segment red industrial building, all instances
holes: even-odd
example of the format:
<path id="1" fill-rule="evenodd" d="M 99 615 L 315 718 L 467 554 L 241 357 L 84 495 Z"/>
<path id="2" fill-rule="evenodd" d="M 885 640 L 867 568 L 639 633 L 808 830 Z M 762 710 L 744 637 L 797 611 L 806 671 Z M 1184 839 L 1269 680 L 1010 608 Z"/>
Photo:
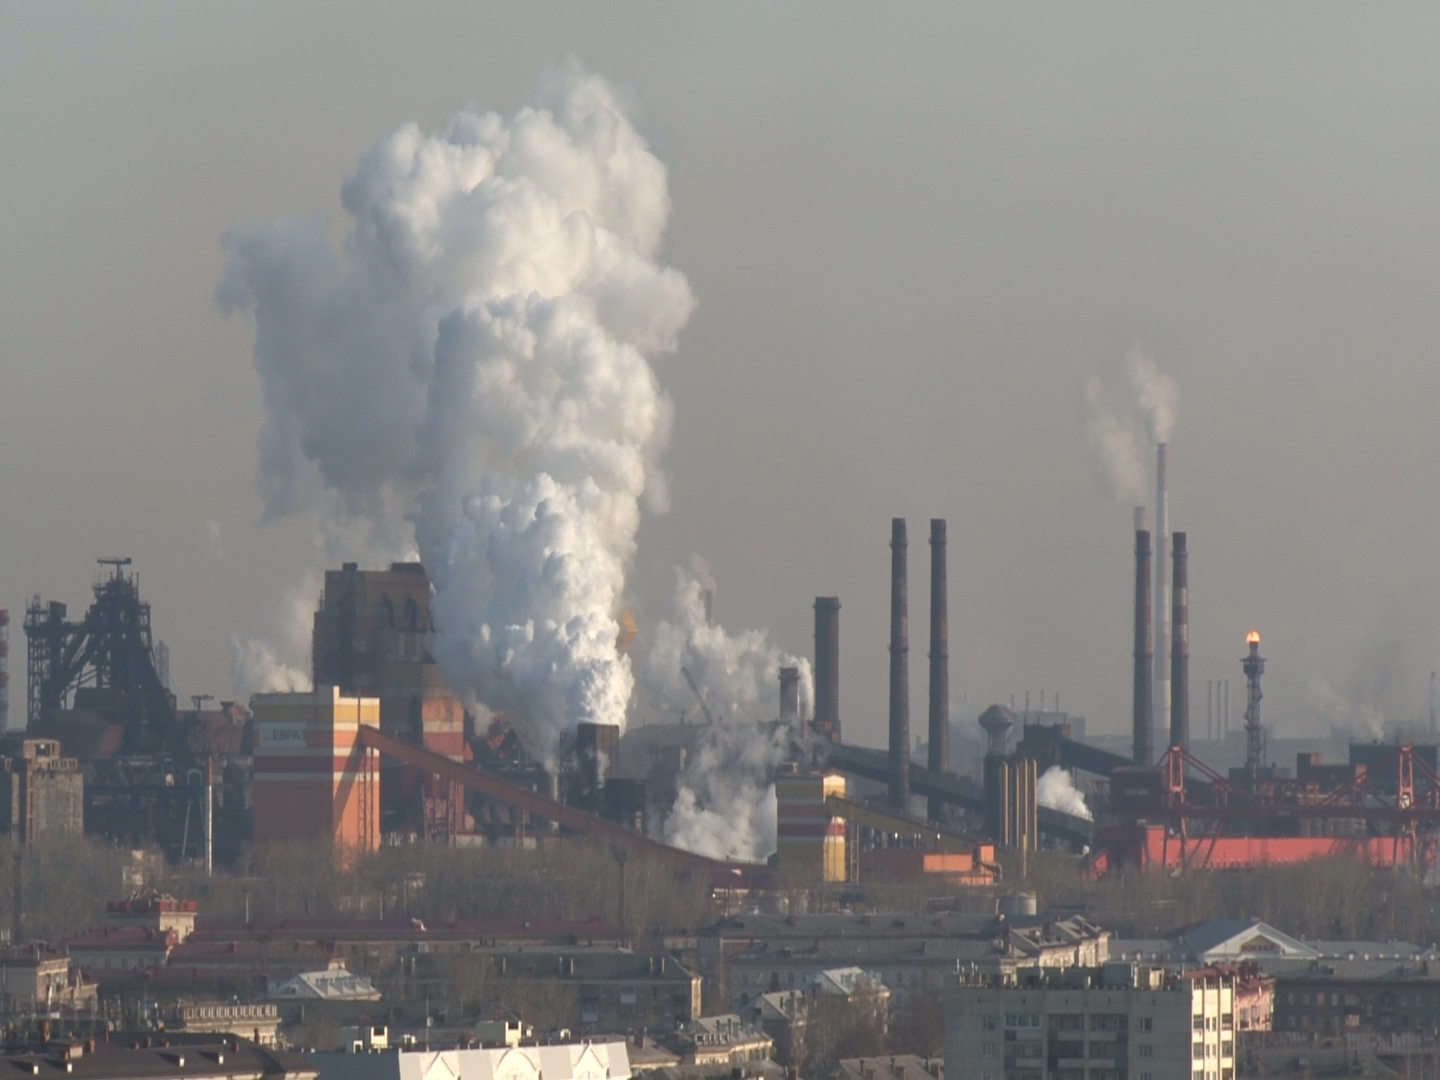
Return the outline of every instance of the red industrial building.
<path id="1" fill-rule="evenodd" d="M 320 607 L 314 616 L 312 650 L 314 686 L 337 686 L 346 694 L 380 699 L 380 731 L 456 761 L 467 760 L 465 709 L 457 696 L 446 686 L 429 651 L 431 586 L 421 563 L 398 561 L 385 570 L 359 570 L 357 563 L 345 563 L 339 571 L 327 571 Z M 445 841 L 470 830 L 462 789 L 457 785 L 439 780 L 429 773 L 387 758 L 381 766 L 380 807 L 383 831 Z"/>

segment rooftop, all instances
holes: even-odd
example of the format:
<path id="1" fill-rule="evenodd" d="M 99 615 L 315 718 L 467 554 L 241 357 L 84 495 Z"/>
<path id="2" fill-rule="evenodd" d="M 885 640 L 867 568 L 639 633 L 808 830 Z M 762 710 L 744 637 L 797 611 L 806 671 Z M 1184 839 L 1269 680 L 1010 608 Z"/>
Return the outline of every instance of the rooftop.
<path id="1" fill-rule="evenodd" d="M 119 951 L 142 949 L 153 951 L 164 951 L 176 946 L 178 939 L 174 930 L 160 931 L 152 928 L 126 926 L 91 929 L 61 941 L 61 947 L 72 951 L 79 949 L 90 951 L 112 949 Z"/>
<path id="2" fill-rule="evenodd" d="M 64 1077 L 68 1080 L 145 1080 L 152 1077 L 197 1080 L 211 1077 L 238 1080 L 284 1080 L 290 1078 L 313 1080 L 317 1070 L 305 1060 L 277 1055 L 245 1039 L 197 1035 L 143 1033 L 134 1035 L 112 1033 L 108 1041 L 53 1043 L 2 1056 L 15 1070 L 26 1075 Z"/>
<path id="3" fill-rule="evenodd" d="M 382 919 L 294 919 L 240 922 L 199 921 L 194 932 L 195 939 L 230 939 L 273 937 L 290 939 L 305 938 L 316 940 L 379 939 L 412 940 L 417 937 L 493 940 L 573 939 L 575 943 L 600 938 L 624 939 L 627 932 L 596 915 L 584 920 L 454 920 L 441 923 L 406 917 Z"/>

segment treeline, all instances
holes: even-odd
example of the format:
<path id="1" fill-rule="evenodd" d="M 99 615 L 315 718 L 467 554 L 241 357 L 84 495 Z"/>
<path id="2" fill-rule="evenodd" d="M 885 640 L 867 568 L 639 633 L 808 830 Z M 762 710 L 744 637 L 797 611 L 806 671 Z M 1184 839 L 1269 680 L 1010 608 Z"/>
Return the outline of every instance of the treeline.
<path id="1" fill-rule="evenodd" d="M 638 941 L 657 940 L 666 929 L 699 927 L 710 917 L 709 886 L 703 875 L 677 871 L 666 863 L 632 856 L 622 866 L 605 847 L 568 841 L 528 850 L 520 849 L 418 845 L 383 849 L 348 868 L 334 866 L 322 844 L 295 842 L 269 846 L 254 853 L 246 874 L 208 880 L 187 872 L 172 873 L 173 888 L 200 901 L 203 917 L 227 920 L 258 919 L 403 916 L 441 923 L 458 919 L 583 919 L 596 915 L 611 921 L 619 920 L 623 871 L 625 926 Z"/>
<path id="2" fill-rule="evenodd" d="M 1293 936 L 1315 939 L 1383 940 L 1391 938 L 1425 944 L 1440 940 L 1440 932 L 1433 897 L 1413 870 L 1372 868 L 1357 859 L 1341 857 L 1318 859 L 1292 865 L 1236 870 L 1186 872 L 1172 875 L 1121 870 L 1094 882 L 1077 875 L 1075 859 L 1043 854 L 1031 858 L 1028 879 L 1015 887 L 1035 890 L 1043 909 L 1072 909 L 1125 936 L 1154 937 L 1209 918 L 1258 918 Z"/>

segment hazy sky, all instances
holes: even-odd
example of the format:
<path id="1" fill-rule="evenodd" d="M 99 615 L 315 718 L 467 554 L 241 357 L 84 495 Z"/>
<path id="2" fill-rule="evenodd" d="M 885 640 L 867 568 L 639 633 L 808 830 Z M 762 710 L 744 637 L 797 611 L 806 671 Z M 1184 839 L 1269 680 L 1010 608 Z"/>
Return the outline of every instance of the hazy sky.
<path id="1" fill-rule="evenodd" d="M 227 226 L 319 212 L 339 220 L 338 188 L 363 149 L 407 119 L 432 128 L 462 104 L 509 112 L 531 95 L 543 66 L 571 54 L 635 92 L 640 125 L 669 169 L 674 207 L 666 260 L 689 276 L 700 306 L 660 377 L 675 401 L 670 514 L 645 521 L 632 585 L 642 628 L 668 597 L 674 567 L 700 552 L 720 579 L 719 614 L 729 626 L 768 626 L 783 647 L 809 654 L 813 596 L 842 596 L 842 715 L 851 737 L 878 743 L 884 728 L 890 516 L 911 518 L 912 726 L 923 727 L 927 518 L 950 519 L 952 688 L 958 710 L 1042 688 L 1107 731 L 1129 723 L 1131 516 L 1095 483 L 1081 419 L 1086 378 L 1119 379 L 1125 354 L 1140 342 L 1181 385 L 1180 414 L 1172 445 L 1172 526 L 1190 531 L 1194 723 L 1203 725 L 1205 680 L 1238 672 L 1246 629 L 1264 633 L 1268 716 L 1290 732 L 1324 727 L 1316 686 L 1398 716 L 1423 712 L 1429 670 L 1440 665 L 1437 368 L 1440 266 L 1440 12 L 1431 5 L 1263 5 L 876 5 L 0 4 L 0 493 L 0 599 L 12 608 L 12 709 L 23 711 L 23 602 L 34 591 L 84 609 L 96 555 L 133 555 L 180 693 L 229 693 L 230 635 L 263 631 L 309 556 L 312 529 L 302 520 L 262 526 L 254 481 L 260 403 L 247 320 L 222 316 L 213 299 Z"/>

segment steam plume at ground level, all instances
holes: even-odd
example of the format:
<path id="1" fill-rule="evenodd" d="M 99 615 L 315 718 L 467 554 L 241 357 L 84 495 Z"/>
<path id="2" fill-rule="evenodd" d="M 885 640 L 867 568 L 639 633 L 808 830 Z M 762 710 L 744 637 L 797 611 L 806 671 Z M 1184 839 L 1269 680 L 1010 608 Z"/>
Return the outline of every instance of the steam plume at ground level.
<path id="1" fill-rule="evenodd" d="M 663 841 L 714 858 L 761 862 L 775 851 L 777 818 L 774 776 L 780 764 L 794 752 L 794 732 L 779 723 L 761 724 L 723 721 L 705 726 L 677 783 L 677 799 L 664 825 Z"/>
<path id="2" fill-rule="evenodd" d="M 1092 813 L 1085 801 L 1083 794 L 1075 787 L 1070 773 L 1061 766 L 1051 766 L 1039 779 L 1036 791 L 1037 802 L 1040 806 L 1064 812 L 1087 819 L 1092 819 Z"/>
<path id="3" fill-rule="evenodd" d="M 670 615 L 656 626 L 650 651 L 642 666 L 642 682 L 649 693 L 670 715 L 707 710 L 716 720 L 704 726 L 677 782 L 677 800 L 665 822 L 663 838 L 671 844 L 717 858 L 761 861 L 775 850 L 775 800 L 773 778 L 780 763 L 796 752 L 803 735 L 803 716 L 809 713 L 814 694 L 810 661 L 784 653 L 770 643 L 764 630 L 729 631 L 707 618 L 705 591 L 714 586 L 702 569 L 678 570 Z M 801 716 L 780 723 L 779 676 L 781 667 L 794 667 L 800 671 Z"/>

